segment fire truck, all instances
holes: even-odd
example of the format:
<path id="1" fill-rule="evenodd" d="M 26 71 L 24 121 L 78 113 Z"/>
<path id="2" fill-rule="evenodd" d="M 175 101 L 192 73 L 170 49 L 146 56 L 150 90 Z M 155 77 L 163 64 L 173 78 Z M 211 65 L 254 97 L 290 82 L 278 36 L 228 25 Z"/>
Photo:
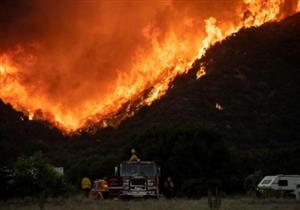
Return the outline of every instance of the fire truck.
<path id="1" fill-rule="evenodd" d="M 146 197 L 159 198 L 159 184 L 160 168 L 152 161 L 124 161 L 115 167 L 115 175 L 108 178 L 109 197 L 130 198 L 141 198 Z"/>

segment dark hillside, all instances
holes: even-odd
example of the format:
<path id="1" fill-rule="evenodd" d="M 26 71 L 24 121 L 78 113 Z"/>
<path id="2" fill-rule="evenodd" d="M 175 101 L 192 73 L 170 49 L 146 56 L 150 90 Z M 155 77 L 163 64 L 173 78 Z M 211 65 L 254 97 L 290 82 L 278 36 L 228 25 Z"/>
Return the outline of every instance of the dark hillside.
<path id="1" fill-rule="evenodd" d="M 64 136 L 59 130 L 42 121 L 31 121 L 23 114 L 14 110 L 8 105 L 4 104 L 0 99 L 0 165 L 10 165 L 15 161 L 17 157 L 24 155 L 30 155 L 37 151 L 41 151 L 56 165 L 64 165 L 65 162 L 74 155 L 74 150 L 76 155 L 80 154 L 84 148 L 89 147 L 96 144 L 96 142 L 86 140 L 83 135 L 80 139 L 78 136 L 75 140 L 71 137 Z"/>
<path id="2" fill-rule="evenodd" d="M 277 23 L 270 23 L 257 28 L 244 29 L 212 47 L 200 61 L 196 61 L 194 67 L 187 75 L 181 76 L 176 79 L 167 95 L 150 107 L 146 107 L 134 117 L 121 125 L 121 129 L 147 127 L 156 123 L 189 124 L 200 124 L 212 129 L 216 130 L 222 134 L 226 143 L 242 148 L 265 147 L 278 147 L 296 145 L 300 145 L 300 136 L 298 132 L 300 128 L 300 59 L 300 13 Z M 196 80 L 195 74 L 201 65 L 205 65 L 207 73 L 203 78 Z M 216 109 L 217 102 L 222 106 L 223 110 Z"/>

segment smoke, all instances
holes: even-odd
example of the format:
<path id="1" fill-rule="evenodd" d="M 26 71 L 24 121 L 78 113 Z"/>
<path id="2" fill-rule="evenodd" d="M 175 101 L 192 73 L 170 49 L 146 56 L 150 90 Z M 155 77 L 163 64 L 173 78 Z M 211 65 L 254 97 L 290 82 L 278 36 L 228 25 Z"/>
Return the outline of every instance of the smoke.
<path id="1" fill-rule="evenodd" d="M 22 46 L 22 54 L 31 54 L 34 58 L 34 65 L 23 69 L 19 81 L 29 95 L 34 98 L 41 98 L 51 105 L 56 107 L 63 112 L 70 113 L 80 112 L 86 104 L 92 102 L 100 104 L 106 102 L 115 91 L 121 74 L 130 75 L 132 68 L 136 62 L 142 62 L 137 55 L 141 53 L 146 54 L 153 50 L 153 37 L 157 41 L 157 45 L 162 45 L 165 39 L 171 32 L 181 40 L 189 40 L 191 45 L 198 39 L 204 37 L 204 19 L 214 15 L 219 21 L 220 26 L 240 20 L 238 14 L 242 8 L 243 2 L 239 0 L 197 1 L 168 0 L 156 1 L 127 1 L 115 0 L 111 1 L 83 0 L 0 0 L 0 54 L 14 49 L 18 46 Z M 283 6 L 284 10 L 289 10 L 292 6 Z M 290 0 L 292 5 L 296 5 L 296 1 Z M 148 71 L 143 69 L 146 79 Z M 195 50 L 200 46 L 194 46 Z"/>

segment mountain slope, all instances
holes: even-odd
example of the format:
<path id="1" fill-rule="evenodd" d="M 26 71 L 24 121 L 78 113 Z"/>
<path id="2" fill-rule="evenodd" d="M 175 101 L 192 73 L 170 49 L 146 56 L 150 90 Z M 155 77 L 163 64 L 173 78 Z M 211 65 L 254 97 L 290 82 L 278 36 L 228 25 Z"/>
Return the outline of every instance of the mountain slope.
<path id="1" fill-rule="evenodd" d="M 300 103 L 299 95 L 300 91 L 300 65 L 299 61 L 300 49 L 300 14 L 297 14 L 278 23 L 269 23 L 258 28 L 244 29 L 212 47 L 200 61 L 196 61 L 192 70 L 186 75 L 178 77 L 167 94 L 153 105 L 145 108 L 131 119 L 121 125 L 120 129 L 148 127 L 150 125 L 158 123 L 193 124 L 200 124 L 219 131 L 228 142 L 247 147 L 259 146 L 272 146 L 276 147 L 284 145 L 298 144 L 300 139 L 299 131 L 300 127 L 300 113 L 299 109 Z M 204 77 L 197 80 L 195 75 L 200 68 L 200 64 L 205 65 L 207 73 Z M 216 104 L 222 105 L 223 110 L 216 109 Z"/>
<path id="2" fill-rule="evenodd" d="M 133 133 L 150 127 L 157 124 L 196 124 L 211 128 L 216 129 L 224 135 L 226 141 L 232 142 L 236 145 L 253 146 L 253 144 L 271 145 L 282 144 L 292 142 L 297 144 L 299 140 L 298 130 L 300 125 L 299 100 L 300 69 L 299 65 L 300 31 L 300 14 L 298 13 L 278 23 L 269 23 L 257 28 L 245 29 L 210 48 L 202 59 L 195 62 L 193 67 L 188 74 L 179 77 L 173 82 L 172 86 L 166 95 L 149 107 L 145 107 L 133 117 L 125 121 L 116 129 L 110 128 L 99 130 L 94 134 L 84 133 L 80 136 L 76 136 L 75 139 L 91 139 L 103 142 L 118 142 L 124 140 Z M 51 139 L 46 126 L 39 128 L 34 128 L 38 122 L 21 121 L 20 117 L 27 119 L 20 113 L 14 112 L 9 106 L 1 103 L 0 107 L 1 115 L 1 128 L 6 136 L 9 136 L 7 129 L 16 130 L 20 138 L 31 139 L 42 133 L 41 139 Z M 198 80 L 195 76 L 201 65 L 205 65 L 207 74 Z M 222 106 L 223 110 L 216 109 L 216 102 Z M 65 139 L 61 136 L 57 136 L 53 139 Z M 31 132 L 19 133 L 23 129 Z M 57 129 L 51 128 L 50 129 L 57 133 Z"/>
<path id="3" fill-rule="evenodd" d="M 10 165 L 15 161 L 17 157 L 24 155 L 30 155 L 36 151 L 43 151 L 50 160 L 56 165 L 63 165 L 73 155 L 75 150 L 77 156 L 83 148 L 91 147 L 97 143 L 95 142 L 86 140 L 84 136 L 75 138 L 64 136 L 59 130 L 45 122 L 39 121 L 30 121 L 23 113 L 13 110 L 10 106 L 5 104 L 0 99 L 0 167 L 3 165 Z"/>

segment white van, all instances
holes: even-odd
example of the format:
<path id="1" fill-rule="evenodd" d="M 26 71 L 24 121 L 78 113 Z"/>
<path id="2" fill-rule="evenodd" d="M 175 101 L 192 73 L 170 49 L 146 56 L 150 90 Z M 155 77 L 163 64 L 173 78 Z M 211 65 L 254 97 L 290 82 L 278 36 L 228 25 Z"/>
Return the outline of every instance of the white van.
<path id="1" fill-rule="evenodd" d="M 292 192 L 290 193 L 296 195 L 296 192 L 298 192 L 300 187 L 300 175 L 276 175 L 272 176 L 265 176 L 258 185 L 258 189 L 261 190 L 266 189 L 270 189 L 283 191 Z"/>

